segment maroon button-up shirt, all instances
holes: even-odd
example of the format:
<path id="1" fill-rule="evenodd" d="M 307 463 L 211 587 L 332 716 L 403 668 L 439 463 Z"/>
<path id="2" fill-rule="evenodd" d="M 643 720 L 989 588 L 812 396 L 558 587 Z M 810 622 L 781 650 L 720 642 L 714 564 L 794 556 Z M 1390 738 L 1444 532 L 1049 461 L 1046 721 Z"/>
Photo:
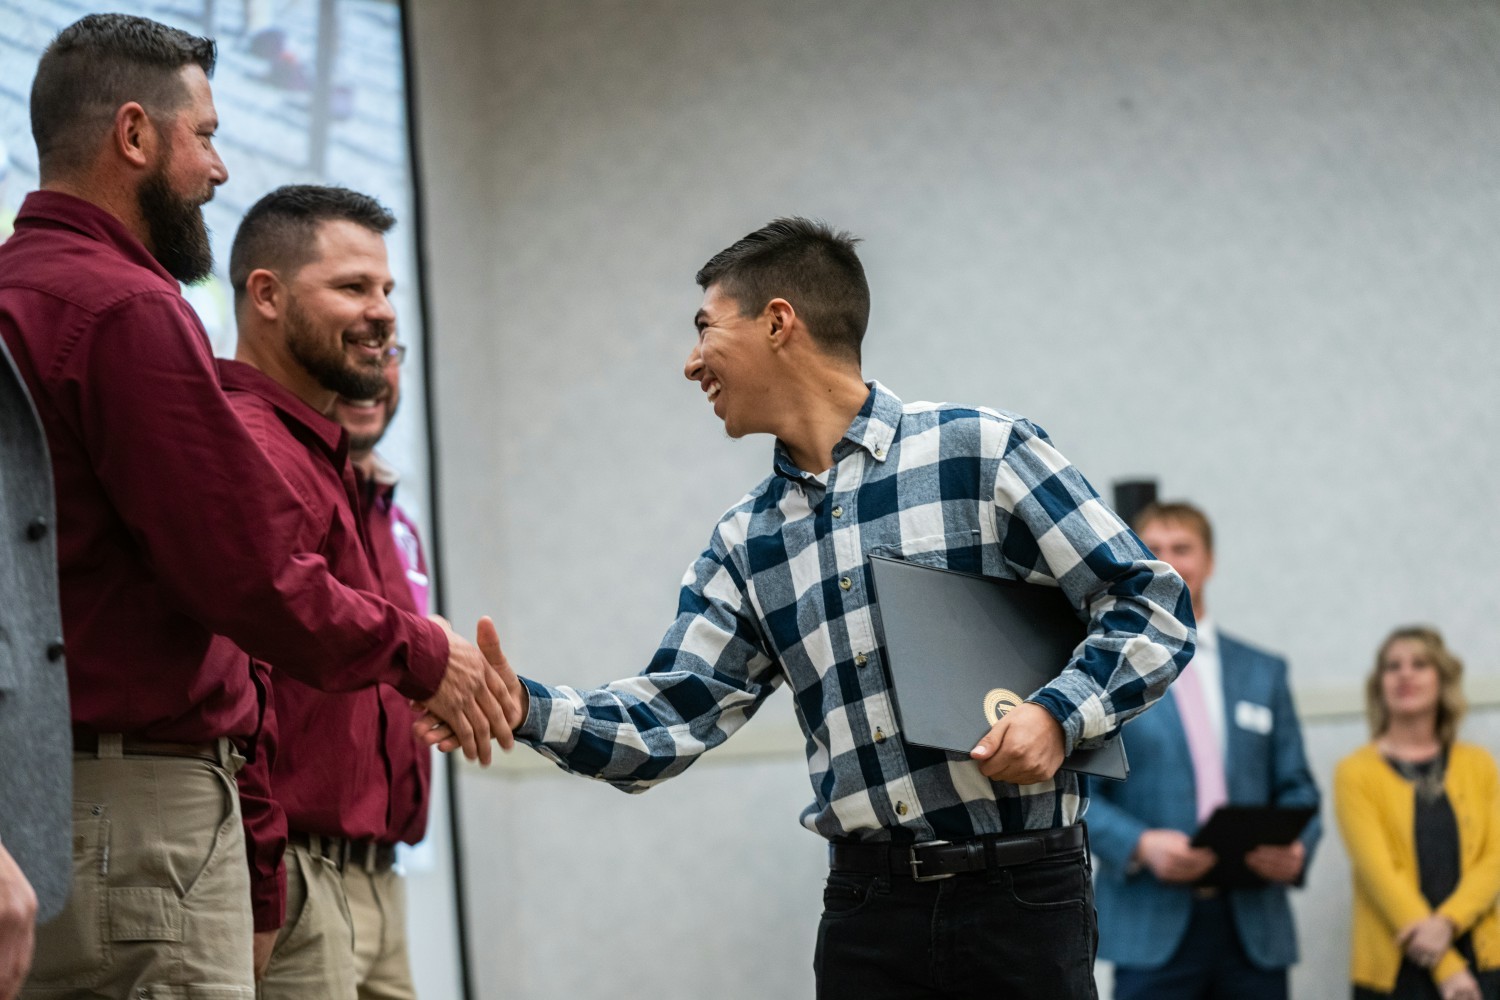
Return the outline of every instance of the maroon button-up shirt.
<path id="1" fill-rule="evenodd" d="M 411 726 L 419 716 L 399 692 L 383 684 L 379 689 L 388 717 L 407 723 L 386 727 L 386 753 L 391 765 L 391 804 L 387 831 L 378 839 L 387 844 L 420 842 L 425 835 L 428 818 L 432 762 L 430 748 L 418 740 Z M 357 472 L 362 492 L 364 517 L 375 568 L 381 582 L 381 592 L 394 604 L 422 614 L 427 608 L 420 606 L 407 572 L 414 570 L 425 577 L 426 565 L 414 527 L 394 501 L 395 481 L 368 480 Z M 398 525 L 412 550 L 404 554 L 398 546 L 396 532 Z M 425 605 L 425 584 L 421 598 Z"/>
<path id="2" fill-rule="evenodd" d="M 272 797 L 283 812 L 286 830 L 356 839 L 384 839 L 390 820 L 393 764 L 387 748 L 412 743 L 413 711 L 404 695 L 385 685 L 340 693 L 322 692 L 280 671 L 272 663 L 271 683 L 274 717 L 269 785 Z M 347 452 L 347 436 L 340 425 L 312 409 L 296 395 L 254 367 L 233 361 L 218 361 L 220 379 L 232 405 L 249 432 L 302 502 L 302 545 L 320 556 L 337 579 L 360 590 L 382 592 L 382 583 L 369 556 L 369 541 L 360 512 L 359 488 Z M 258 918 L 271 916 L 265 909 L 269 896 L 256 899 Z M 243 771 L 246 782 L 257 780 L 258 766 Z M 391 602 L 414 609 L 408 592 L 404 600 Z"/>

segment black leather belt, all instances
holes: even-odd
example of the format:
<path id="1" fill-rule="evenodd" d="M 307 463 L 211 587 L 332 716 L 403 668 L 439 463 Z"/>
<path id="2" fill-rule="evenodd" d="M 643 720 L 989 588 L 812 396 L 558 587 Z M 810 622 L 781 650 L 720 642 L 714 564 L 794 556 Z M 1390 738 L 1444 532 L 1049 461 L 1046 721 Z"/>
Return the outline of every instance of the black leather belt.
<path id="1" fill-rule="evenodd" d="M 353 840 L 345 837 L 311 834 L 298 831 L 289 831 L 288 843 L 302 847 L 311 853 L 330 861 L 342 872 L 351 867 L 356 867 L 372 874 L 389 870 L 395 862 L 396 852 L 394 845 L 381 843 L 370 839 Z"/>
<path id="2" fill-rule="evenodd" d="M 394 844 L 381 843 L 373 840 L 353 842 L 348 863 L 370 874 L 387 872 L 393 867 L 396 857 L 396 849 Z"/>
<path id="3" fill-rule="evenodd" d="M 1088 843 L 1082 823 L 1050 830 L 1011 834 L 988 835 L 959 842 L 932 841 L 916 845 L 830 843 L 829 855 L 831 871 L 907 877 L 919 882 L 945 878 L 958 874 L 1031 863 L 1046 857 L 1082 850 Z"/>
<path id="4" fill-rule="evenodd" d="M 196 743 L 151 741 L 124 735 L 120 743 L 120 753 L 133 756 L 147 755 L 198 758 L 216 763 L 220 762 L 219 746 L 214 742 Z M 73 734 L 73 750 L 77 753 L 97 754 L 99 750 L 100 734 L 74 729 Z"/>

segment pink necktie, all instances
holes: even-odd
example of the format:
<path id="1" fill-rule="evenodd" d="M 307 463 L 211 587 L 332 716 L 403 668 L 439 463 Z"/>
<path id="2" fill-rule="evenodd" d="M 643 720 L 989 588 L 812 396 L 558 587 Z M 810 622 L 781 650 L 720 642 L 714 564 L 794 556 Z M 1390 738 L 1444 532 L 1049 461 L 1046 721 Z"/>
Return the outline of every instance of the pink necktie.
<path id="1" fill-rule="evenodd" d="M 1204 822 L 1216 808 L 1227 801 L 1227 791 L 1221 750 L 1206 706 L 1201 679 L 1191 663 L 1180 674 L 1172 687 L 1192 759 L 1195 782 L 1198 823 Z"/>

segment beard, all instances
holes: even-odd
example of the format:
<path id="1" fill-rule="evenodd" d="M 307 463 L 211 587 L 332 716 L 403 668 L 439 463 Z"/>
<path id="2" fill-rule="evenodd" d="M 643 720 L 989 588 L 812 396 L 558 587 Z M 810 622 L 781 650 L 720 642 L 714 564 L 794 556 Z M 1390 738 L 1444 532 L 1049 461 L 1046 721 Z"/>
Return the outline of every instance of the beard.
<path id="1" fill-rule="evenodd" d="M 288 301 L 286 313 L 286 343 L 289 353 L 323 388 L 350 399 L 371 399 L 385 389 L 384 358 L 377 358 L 372 365 L 349 359 L 344 352 L 342 333 L 332 345 L 325 336 L 320 336 L 308 316 L 293 298 Z M 371 330 L 388 341 L 391 326 L 388 322 L 373 321 Z"/>
<path id="2" fill-rule="evenodd" d="M 395 415 L 399 402 L 399 397 L 393 400 L 389 396 L 389 388 L 388 383 L 383 394 L 374 398 L 382 411 L 380 426 L 376 432 L 365 434 L 350 434 L 350 453 L 364 453 L 372 451 L 383 437 Z M 345 399 L 357 398 L 345 396 Z"/>
<path id="3" fill-rule="evenodd" d="M 208 276 L 211 272 L 213 260 L 208 231 L 200 203 L 182 197 L 172 190 L 167 179 L 167 163 L 163 163 L 141 186 L 137 194 L 139 208 L 148 228 L 148 234 L 154 257 L 172 277 L 183 283 L 192 284 Z"/>

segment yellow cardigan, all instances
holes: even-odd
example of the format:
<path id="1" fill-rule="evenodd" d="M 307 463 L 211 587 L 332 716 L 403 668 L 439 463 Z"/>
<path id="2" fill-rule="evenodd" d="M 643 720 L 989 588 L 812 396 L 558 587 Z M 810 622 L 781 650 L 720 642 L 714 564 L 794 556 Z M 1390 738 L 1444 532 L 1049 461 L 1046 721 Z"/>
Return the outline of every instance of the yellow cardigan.
<path id="1" fill-rule="evenodd" d="M 1394 988 L 1403 954 L 1395 938 L 1401 928 L 1434 912 L 1420 893 L 1414 834 L 1415 802 L 1412 785 L 1400 776 L 1371 743 L 1342 760 L 1336 770 L 1334 786 L 1337 819 L 1351 861 L 1354 891 L 1353 938 L 1351 977 L 1355 984 L 1386 993 Z M 1455 743 L 1450 750 L 1444 786 L 1457 821 L 1460 852 L 1460 880 L 1452 895 L 1435 910 L 1452 921 L 1460 935 L 1471 930 L 1477 967 L 1484 970 L 1500 967 L 1500 920 L 1495 903 L 1500 892 L 1500 773 L 1488 752 L 1473 744 Z M 1463 958 L 1451 947 L 1432 972 L 1437 983 L 1463 967 Z"/>

